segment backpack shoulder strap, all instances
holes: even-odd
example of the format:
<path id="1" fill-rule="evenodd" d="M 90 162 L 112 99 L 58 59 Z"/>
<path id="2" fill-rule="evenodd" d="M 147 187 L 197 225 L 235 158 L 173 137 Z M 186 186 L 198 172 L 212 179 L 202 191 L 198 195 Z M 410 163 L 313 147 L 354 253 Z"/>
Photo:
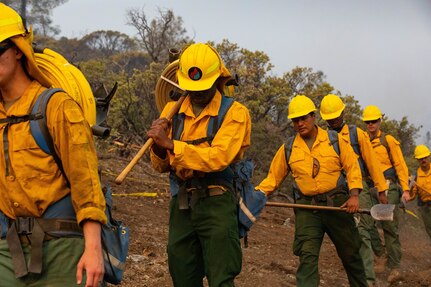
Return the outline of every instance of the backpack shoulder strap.
<path id="1" fill-rule="evenodd" d="M 337 154 L 340 155 L 340 151 L 338 137 L 338 133 L 334 130 L 327 130 L 330 141 L 330 143 L 333 147 Z"/>
<path id="2" fill-rule="evenodd" d="M 209 142 L 211 146 L 212 141 L 222 124 L 226 114 L 234 102 L 233 98 L 222 95 L 222 99 L 220 107 L 218 113 L 218 115 L 214 117 L 211 117 L 208 124 L 207 135 L 207 137 L 210 139 Z"/>
<path id="3" fill-rule="evenodd" d="M 35 116 L 35 119 L 30 121 L 30 127 L 31 133 L 36 142 L 41 149 L 46 153 L 53 156 L 55 161 L 66 180 L 69 183 L 68 179 L 64 171 L 63 166 L 61 160 L 57 154 L 54 145 L 53 140 L 49 132 L 47 125 L 46 109 L 49 101 L 54 94 L 64 90 L 57 88 L 52 89 L 46 89 L 37 99 L 33 107 L 32 106 L 31 114 Z"/>
<path id="4" fill-rule="evenodd" d="M 226 114 L 234 102 L 233 98 L 222 95 L 222 99 L 220 107 L 217 116 L 211 117 L 208 124 L 207 131 L 207 137 L 194 140 L 186 142 L 188 143 L 196 145 L 206 141 L 211 145 L 212 141 L 222 124 Z M 179 140 L 184 129 L 184 124 L 185 116 L 182 112 L 181 114 L 177 114 L 173 116 L 172 123 L 172 138 L 175 140 Z"/>
<path id="5" fill-rule="evenodd" d="M 184 129 L 184 120 L 185 116 L 184 113 L 178 114 L 180 113 L 178 113 L 174 115 L 172 119 L 172 139 L 175 140 L 179 140 Z"/>
<path id="6" fill-rule="evenodd" d="M 390 148 L 386 138 L 387 134 L 382 131 L 380 135 L 380 141 L 381 145 L 382 145 L 386 148 L 389 158 L 390 161 L 393 166 L 394 164 Z"/>
<path id="7" fill-rule="evenodd" d="M 386 133 L 382 132 L 381 133 L 379 139 L 381 144 L 388 150 L 389 153 L 390 149 L 386 138 Z"/>
<path id="8" fill-rule="evenodd" d="M 289 162 L 292 151 L 293 143 L 295 139 L 296 135 L 293 135 L 288 138 L 285 144 L 285 156 L 286 164 L 289 165 Z"/>
<path id="9" fill-rule="evenodd" d="M 358 137 L 357 129 L 356 125 L 350 125 L 348 126 L 349 130 L 349 136 L 351 144 L 351 145 L 356 154 L 360 156 L 361 154 Z"/>

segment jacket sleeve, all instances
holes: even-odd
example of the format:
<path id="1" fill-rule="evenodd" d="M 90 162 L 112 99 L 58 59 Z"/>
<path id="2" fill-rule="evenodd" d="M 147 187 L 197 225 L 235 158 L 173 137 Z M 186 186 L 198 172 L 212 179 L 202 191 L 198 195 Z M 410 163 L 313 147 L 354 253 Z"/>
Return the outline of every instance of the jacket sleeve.
<path id="1" fill-rule="evenodd" d="M 381 168 L 380 163 L 377 158 L 374 150 L 370 141 L 368 134 L 361 130 L 357 128 L 358 139 L 361 151 L 361 155 L 366 165 L 372 179 L 379 192 L 382 192 L 388 189 L 386 181 L 383 174 L 383 168 Z"/>
<path id="2" fill-rule="evenodd" d="M 400 144 L 394 137 L 390 135 L 386 135 L 387 140 L 389 148 L 393 162 L 393 165 L 396 171 L 401 187 L 403 191 L 409 191 L 408 182 L 408 169 L 401 149 Z"/>
<path id="3" fill-rule="evenodd" d="M 216 172 L 224 169 L 234 161 L 238 156 L 242 157 L 241 153 L 250 145 L 251 122 L 249 112 L 245 107 L 235 102 L 225 116 L 224 120 L 215 137 L 212 142 L 211 146 L 199 146 L 180 141 L 174 140 L 174 148 L 173 153 L 169 153 L 170 157 L 170 165 L 180 168 L 205 172 Z"/>
<path id="4" fill-rule="evenodd" d="M 165 158 L 161 158 L 154 153 L 152 147 L 150 149 L 150 160 L 153 168 L 157 171 L 161 173 L 168 172 L 170 171 L 170 163 L 168 154 Z M 166 117 L 172 108 L 175 103 L 176 102 L 168 102 L 164 108 L 160 116 L 160 118 Z M 172 126 L 169 130 L 168 137 L 171 138 L 172 134 Z"/>
<path id="5" fill-rule="evenodd" d="M 290 171 L 288 165 L 286 161 L 285 148 L 284 143 L 278 150 L 275 155 L 271 163 L 267 177 L 263 180 L 261 182 L 255 189 L 263 191 L 267 195 L 273 193 L 282 183 Z"/>
<path id="6" fill-rule="evenodd" d="M 55 122 L 51 126 L 51 132 L 57 152 L 62 162 L 64 170 L 69 181 L 73 205 L 77 216 L 78 224 L 87 219 L 97 221 L 105 224 L 107 220 L 104 212 L 105 206 L 105 201 L 100 182 L 98 171 L 98 161 L 91 129 L 84 117 L 81 109 L 75 101 L 69 97 L 65 100 L 60 97 L 53 97 L 48 106 L 49 113 L 48 118 L 54 118 Z M 57 101 L 57 104 L 50 105 L 52 101 Z"/>
<path id="7" fill-rule="evenodd" d="M 340 149 L 340 159 L 343 169 L 346 173 L 346 177 L 348 185 L 350 190 L 354 188 L 363 189 L 362 180 L 362 176 L 359 164 L 357 158 L 356 154 L 348 141 L 342 135 L 338 134 L 339 145 Z"/>

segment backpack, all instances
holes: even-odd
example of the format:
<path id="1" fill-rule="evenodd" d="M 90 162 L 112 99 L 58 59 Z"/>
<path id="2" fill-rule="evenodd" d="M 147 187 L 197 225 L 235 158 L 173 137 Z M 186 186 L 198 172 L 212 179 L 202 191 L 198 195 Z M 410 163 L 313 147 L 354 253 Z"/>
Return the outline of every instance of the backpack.
<path id="1" fill-rule="evenodd" d="M 120 284 L 123 276 L 126 258 L 128 253 L 129 239 L 130 234 L 129 229 L 120 221 L 115 220 L 112 216 L 112 194 L 110 185 L 104 184 L 103 188 L 106 204 L 105 213 L 107 217 L 107 224 L 102 225 L 102 243 L 105 269 L 104 280 L 109 283 L 114 284 Z M 63 91 L 60 89 L 46 89 L 38 98 L 33 106 L 31 114 L 35 119 L 30 121 L 30 129 L 33 137 L 40 148 L 46 153 L 52 155 L 67 182 L 68 180 L 59 157 L 55 151 L 53 141 L 46 124 L 46 108 L 49 101 L 56 92 Z"/>
<path id="2" fill-rule="evenodd" d="M 116 91 L 117 83 L 109 94 L 99 88 L 96 92 L 101 97 L 95 97 L 84 75 L 74 66 L 70 64 L 60 55 L 49 49 L 37 50 L 35 47 L 35 59 L 40 69 L 52 80 L 54 88 L 45 90 L 37 99 L 33 106 L 30 114 L 22 117 L 6 118 L 1 121 L 12 124 L 29 120 L 31 133 L 39 147 L 46 153 L 52 155 L 69 186 L 69 181 L 64 171 L 61 160 L 55 151 L 53 140 L 47 127 L 46 114 L 46 107 L 53 94 L 65 90 L 78 104 L 82 108 L 85 118 L 92 128 L 93 134 L 103 138 L 109 136 L 109 129 L 97 126 L 105 121 L 109 107 L 109 103 Z M 107 184 L 103 187 L 106 203 L 105 213 L 108 220 L 107 224 L 103 225 L 101 235 L 105 268 L 104 281 L 114 284 L 119 284 L 122 279 L 126 257 L 128 252 L 129 238 L 129 230 L 123 223 L 112 218 L 112 201 L 111 188 Z M 69 218 L 74 215 L 71 196 L 67 196 L 48 208 L 43 217 L 54 218 Z M 82 231 L 68 229 L 54 232 L 57 236 L 82 236 Z M 2 226 L 2 232 L 7 229 L 8 218 L 0 211 L 0 222 Z M 101 116 L 96 115 L 96 110 L 100 111 Z M 26 275 L 25 270 L 20 275 Z M 102 95 L 103 91 L 107 95 Z"/>
<path id="3" fill-rule="evenodd" d="M 330 144 L 338 155 L 340 155 L 340 150 L 338 138 L 338 133 L 334 130 L 327 130 L 328 135 L 330 140 Z M 288 138 L 285 144 L 285 156 L 286 164 L 289 165 L 289 162 L 292 151 L 293 143 L 296 137 L 296 134 Z M 294 179 L 293 184 L 293 189 L 292 187 L 293 197 L 295 201 L 296 202 L 301 196 L 301 192 Z M 339 179 L 337 183 L 337 186 L 342 186 L 343 188 L 347 188 L 347 184 L 345 178 L 345 174 L 343 170 Z"/>
<path id="4" fill-rule="evenodd" d="M 338 139 L 338 134 L 336 131 L 332 130 L 327 130 L 327 132 L 329 136 L 331 146 L 332 146 L 337 154 L 338 155 L 340 155 L 340 151 Z M 286 162 L 288 165 L 292 151 L 293 143 L 296 136 L 296 134 L 288 138 L 285 144 L 285 156 Z"/>
<path id="5" fill-rule="evenodd" d="M 398 182 L 398 178 L 394 164 L 393 158 L 386 138 L 386 134 L 383 132 L 381 132 L 379 139 L 381 145 L 382 145 L 386 148 L 390 162 L 392 166 L 392 167 L 385 171 L 384 170 L 384 174 L 385 178 L 390 178 L 394 179 L 394 181 Z"/>
<path id="6" fill-rule="evenodd" d="M 357 129 L 356 125 L 348 125 L 350 141 L 350 143 L 354 151 L 358 157 L 358 160 L 362 174 L 363 178 L 370 175 L 367 167 L 362 157 L 361 151 L 358 139 Z"/>
<path id="7" fill-rule="evenodd" d="M 245 158 L 240 161 L 232 164 L 221 173 L 225 172 L 227 177 L 233 176 L 233 189 L 238 200 L 238 210 L 237 214 L 238 218 L 240 238 L 244 238 L 244 244 L 247 248 L 247 234 L 250 229 L 259 216 L 265 205 L 267 199 L 264 193 L 256 190 L 251 181 L 254 169 L 254 165 L 251 159 Z M 234 101 L 231 97 L 227 97 L 223 95 L 218 115 L 210 118 L 207 130 L 207 136 L 203 138 L 191 141 L 187 141 L 187 143 L 196 145 L 206 141 L 211 145 L 212 141 L 223 122 L 225 115 L 232 105 Z M 176 113 L 172 120 L 172 139 L 179 139 L 183 131 L 185 115 Z M 171 173 L 171 188 L 177 188 L 177 184 Z"/>

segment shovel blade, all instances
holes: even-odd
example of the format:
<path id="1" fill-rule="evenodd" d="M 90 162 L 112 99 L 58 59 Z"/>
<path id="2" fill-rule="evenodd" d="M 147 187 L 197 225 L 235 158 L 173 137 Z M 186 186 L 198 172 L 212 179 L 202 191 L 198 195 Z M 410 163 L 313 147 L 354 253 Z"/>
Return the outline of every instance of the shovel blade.
<path id="1" fill-rule="evenodd" d="M 391 221 L 393 221 L 393 214 L 395 207 L 395 205 L 393 204 L 377 204 L 373 206 L 372 207 L 370 211 L 371 216 L 376 220 Z"/>

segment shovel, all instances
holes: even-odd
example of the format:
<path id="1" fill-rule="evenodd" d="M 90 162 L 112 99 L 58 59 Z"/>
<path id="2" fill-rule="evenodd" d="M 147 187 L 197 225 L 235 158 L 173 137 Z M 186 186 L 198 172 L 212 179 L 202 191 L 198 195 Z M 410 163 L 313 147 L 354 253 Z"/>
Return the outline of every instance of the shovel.
<path id="1" fill-rule="evenodd" d="M 358 213 L 370 214 L 373 218 L 373 219 L 378 220 L 393 221 L 393 212 L 395 208 L 395 204 L 375 204 L 370 210 L 366 209 L 358 209 Z M 292 208 L 297 208 L 317 210 L 341 211 L 346 212 L 347 208 L 336 207 L 330 206 L 319 206 L 315 205 L 297 204 L 290 203 L 272 202 L 267 202 L 266 205 L 269 206 L 283 207 Z"/>

